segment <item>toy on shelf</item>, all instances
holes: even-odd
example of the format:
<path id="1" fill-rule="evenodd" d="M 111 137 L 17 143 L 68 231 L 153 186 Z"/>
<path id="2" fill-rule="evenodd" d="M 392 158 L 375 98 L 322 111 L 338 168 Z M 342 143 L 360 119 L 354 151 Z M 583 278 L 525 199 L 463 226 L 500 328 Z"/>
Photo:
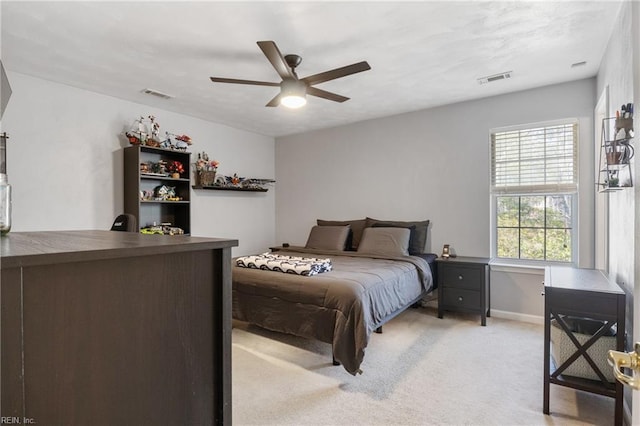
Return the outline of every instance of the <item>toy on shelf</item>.
<path id="1" fill-rule="evenodd" d="M 164 140 L 160 141 L 160 125 L 154 115 L 150 115 L 146 117 L 142 116 L 135 120 L 130 129 L 125 134 L 130 144 L 135 145 L 141 145 L 165 149 L 181 151 L 186 151 L 188 146 L 192 145 L 192 138 L 185 134 L 179 135 L 166 131 Z"/>

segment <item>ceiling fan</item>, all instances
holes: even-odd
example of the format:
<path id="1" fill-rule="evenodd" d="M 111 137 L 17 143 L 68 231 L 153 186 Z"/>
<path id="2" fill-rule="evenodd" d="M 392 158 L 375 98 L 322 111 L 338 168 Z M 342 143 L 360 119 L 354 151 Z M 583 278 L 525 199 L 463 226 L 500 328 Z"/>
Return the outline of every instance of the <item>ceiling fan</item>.
<path id="1" fill-rule="evenodd" d="M 302 60 L 300 56 L 291 54 L 283 56 L 274 41 L 257 41 L 258 45 L 282 79 L 281 83 L 214 77 L 210 77 L 212 82 L 281 87 L 280 93 L 267 103 L 266 107 L 274 107 L 281 104 L 290 108 L 297 108 L 306 104 L 306 94 L 338 102 L 345 102 L 350 98 L 314 87 L 314 85 L 371 69 L 370 65 L 365 61 L 323 72 L 300 79 L 297 75 L 295 70 Z"/>

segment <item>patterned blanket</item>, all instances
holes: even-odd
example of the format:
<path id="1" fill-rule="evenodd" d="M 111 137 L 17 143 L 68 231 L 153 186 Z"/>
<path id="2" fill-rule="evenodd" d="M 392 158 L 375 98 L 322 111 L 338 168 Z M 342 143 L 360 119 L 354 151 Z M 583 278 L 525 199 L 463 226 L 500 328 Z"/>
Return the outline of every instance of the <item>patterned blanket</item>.
<path id="1" fill-rule="evenodd" d="M 321 273 L 331 271 L 332 267 L 331 259 L 327 258 L 312 258 L 282 255 L 267 252 L 260 255 L 255 255 L 240 257 L 236 259 L 236 265 L 242 267 L 280 272 L 300 275 L 305 276 L 312 276 Z"/>

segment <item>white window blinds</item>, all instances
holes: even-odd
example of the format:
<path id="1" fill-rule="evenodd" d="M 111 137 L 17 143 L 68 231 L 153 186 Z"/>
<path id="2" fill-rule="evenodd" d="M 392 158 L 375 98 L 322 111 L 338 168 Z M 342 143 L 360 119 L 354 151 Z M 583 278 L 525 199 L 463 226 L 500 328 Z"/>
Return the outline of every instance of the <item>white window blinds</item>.
<path id="1" fill-rule="evenodd" d="M 577 188 L 577 123 L 570 123 L 549 126 L 507 131 L 501 131 L 492 133 L 491 149 L 492 153 L 492 172 L 491 176 L 492 192 L 497 193 L 536 193 L 575 192 Z"/>

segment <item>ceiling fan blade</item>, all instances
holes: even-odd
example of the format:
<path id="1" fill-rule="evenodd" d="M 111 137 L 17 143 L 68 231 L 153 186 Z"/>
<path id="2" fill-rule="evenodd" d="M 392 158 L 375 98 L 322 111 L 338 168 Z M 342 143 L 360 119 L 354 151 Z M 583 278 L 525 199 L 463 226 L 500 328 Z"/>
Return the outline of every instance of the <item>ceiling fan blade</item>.
<path id="1" fill-rule="evenodd" d="M 280 86 L 280 83 L 264 82 L 260 81 L 246 80 L 238 79 L 224 78 L 214 77 L 210 77 L 212 82 L 226 83 L 243 84 L 251 85 L 270 86 L 275 87 Z"/>
<path id="2" fill-rule="evenodd" d="M 313 87 L 307 87 L 307 94 L 310 95 L 342 103 L 350 99 L 350 98 L 343 96 L 330 92 Z"/>
<path id="3" fill-rule="evenodd" d="M 280 105 L 280 94 L 278 94 L 269 102 L 264 106 L 268 107 L 276 107 Z"/>
<path id="4" fill-rule="evenodd" d="M 300 80 L 310 85 L 316 84 L 339 78 L 347 76 L 353 74 L 365 71 L 372 69 L 366 61 L 361 62 L 339 68 L 306 77 Z"/>
<path id="5" fill-rule="evenodd" d="M 293 79 L 298 80 L 297 76 L 293 72 L 286 62 L 283 56 L 274 41 L 258 41 L 257 43 L 265 55 L 277 72 L 282 79 Z"/>

